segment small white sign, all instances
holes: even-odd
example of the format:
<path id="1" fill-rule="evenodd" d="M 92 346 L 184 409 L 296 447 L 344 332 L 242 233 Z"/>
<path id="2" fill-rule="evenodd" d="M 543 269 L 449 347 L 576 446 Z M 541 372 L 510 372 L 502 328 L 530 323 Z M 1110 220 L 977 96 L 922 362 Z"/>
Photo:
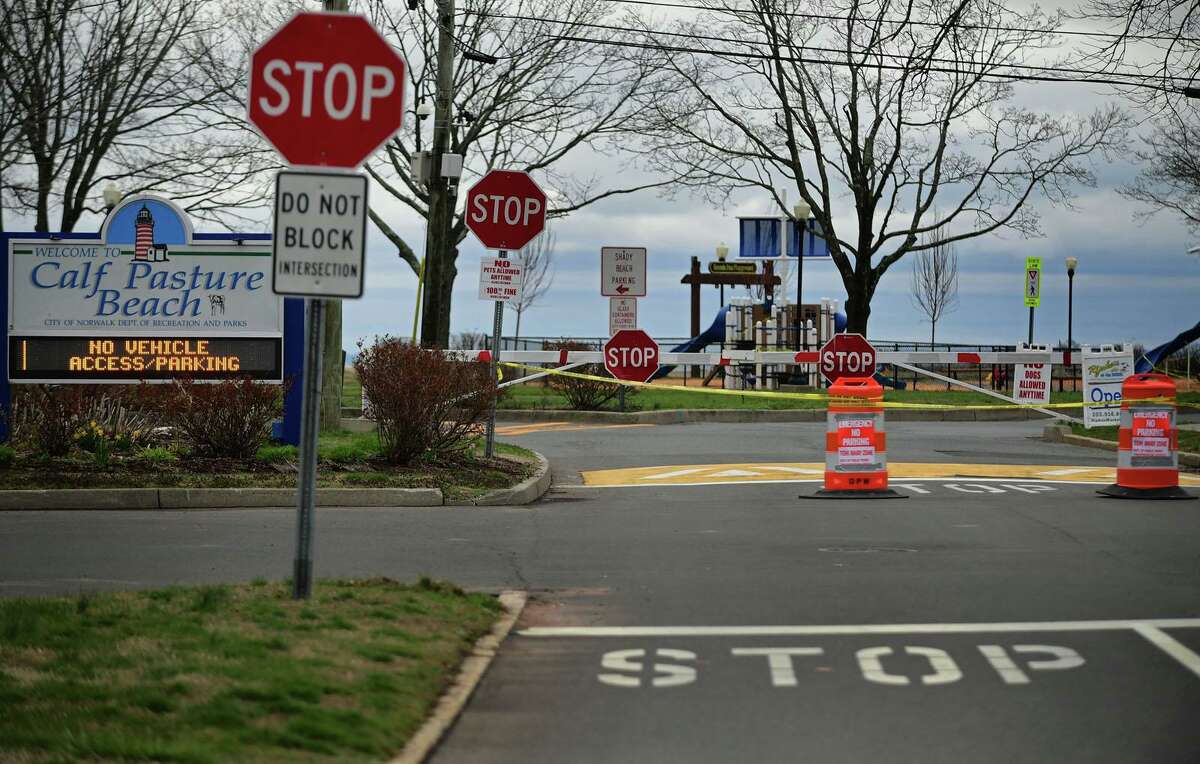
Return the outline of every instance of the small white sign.
<path id="1" fill-rule="evenodd" d="M 1016 347 L 1017 352 L 1024 353 L 1037 352 L 1046 354 L 1046 361 L 1042 363 L 1015 364 L 1013 398 L 1015 403 L 1043 405 L 1051 402 L 1051 386 L 1052 368 L 1050 347 L 1043 345 L 1028 345 L 1020 342 Z"/>
<path id="2" fill-rule="evenodd" d="M 1082 350 L 1082 373 L 1084 388 L 1084 404 L 1101 404 L 1084 406 L 1084 423 L 1087 428 L 1102 426 L 1119 425 L 1123 380 L 1134 373 L 1134 360 L 1131 346 L 1127 344 L 1094 346 L 1085 345 Z"/>
<path id="3" fill-rule="evenodd" d="M 523 282 L 523 264 L 518 261 L 506 258 L 492 257 L 481 258 L 479 289 L 479 299 L 500 302 L 507 302 L 520 299 Z"/>
<path id="4" fill-rule="evenodd" d="M 602 296 L 617 297 L 646 297 L 646 273 L 647 249 L 642 247 L 602 247 L 601 253 L 602 257 L 601 270 L 602 277 L 601 290 Z"/>
<path id="5" fill-rule="evenodd" d="M 272 289 L 275 294 L 324 298 L 360 298 L 363 292 L 367 219 L 367 177 L 359 174 L 284 171 L 277 174 L 274 226 L 272 273 Z"/>
<path id="6" fill-rule="evenodd" d="M 609 307 L 609 337 L 621 330 L 637 328 L 637 299 L 628 297 L 616 297 L 610 298 Z"/>

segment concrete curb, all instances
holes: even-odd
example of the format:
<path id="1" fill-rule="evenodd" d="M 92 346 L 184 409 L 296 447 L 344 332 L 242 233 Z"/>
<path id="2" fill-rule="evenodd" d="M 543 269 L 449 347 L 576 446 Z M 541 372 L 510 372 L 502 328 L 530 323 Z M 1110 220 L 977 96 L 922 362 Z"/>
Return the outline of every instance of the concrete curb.
<path id="1" fill-rule="evenodd" d="M 0 490 L 0 511 L 43 510 L 188 510 L 247 508 L 294 508 L 297 492 L 292 488 L 132 488 L 115 489 Z M 524 505 L 540 499 L 550 488 L 552 475 L 548 459 L 534 451 L 537 462 L 535 474 L 511 488 L 493 490 L 476 499 L 461 503 L 447 503 L 439 488 L 321 488 L 317 490 L 316 506 L 324 508 L 351 507 L 416 507 Z"/>
<path id="2" fill-rule="evenodd" d="M 527 592 L 510 590 L 502 593 L 499 599 L 506 612 L 489 633 L 477 640 L 470 654 L 465 658 L 455 679 L 438 700 L 431 715 L 410 739 L 400 754 L 391 760 L 388 764 L 420 764 L 426 760 L 453 725 L 493 661 L 501 644 L 510 632 L 522 612 L 527 600 Z"/>
<path id="3" fill-rule="evenodd" d="M 1119 450 L 1117 442 L 1077 435 L 1067 427 L 1060 425 L 1050 425 L 1043 429 L 1043 440 L 1099 449 L 1115 452 Z M 1181 451 L 1178 454 L 1179 464 L 1183 466 L 1200 468 L 1200 454 Z"/>
<path id="4" fill-rule="evenodd" d="M 511 488 L 495 490 L 471 501 L 469 505 L 481 506 L 525 505 L 529 504 L 541 498 L 549 490 L 552 480 L 552 474 L 548 460 L 541 453 L 533 452 L 537 459 L 537 467 L 533 476 Z"/>
<path id="5" fill-rule="evenodd" d="M 0 490 L 0 510 L 131 510 L 258 508 L 290 508 L 295 506 L 297 492 L 291 488 L 224 488 L 200 489 L 178 488 L 136 488 L 122 489 Z M 436 488 L 388 488 L 366 489 L 324 488 L 317 491 L 316 503 L 317 507 L 422 507 L 441 506 L 445 503 L 441 490 Z"/>
<path id="6" fill-rule="evenodd" d="M 653 424 L 657 425 L 703 423 L 763 423 L 824 422 L 826 414 L 825 409 L 785 409 L 775 410 L 753 409 L 712 409 L 666 410 L 635 412 L 592 412 L 565 410 L 531 409 L 526 410 L 511 409 L 497 411 L 497 420 L 507 422 L 567 422 L 617 424 Z M 1045 413 L 1029 410 L 944 410 L 888 409 L 886 415 L 889 422 L 990 421 L 1021 421 L 1050 418 Z"/>

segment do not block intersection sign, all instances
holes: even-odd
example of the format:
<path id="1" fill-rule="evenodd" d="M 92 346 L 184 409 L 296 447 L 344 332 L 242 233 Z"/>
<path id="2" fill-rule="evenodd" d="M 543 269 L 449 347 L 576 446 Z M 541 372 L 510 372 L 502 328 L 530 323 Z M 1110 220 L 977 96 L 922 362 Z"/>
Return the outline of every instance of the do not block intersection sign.
<path id="1" fill-rule="evenodd" d="M 272 287 L 274 294 L 331 298 L 360 298 L 363 292 L 367 214 L 367 178 L 361 175 L 303 172 L 282 172 L 277 176 Z"/>

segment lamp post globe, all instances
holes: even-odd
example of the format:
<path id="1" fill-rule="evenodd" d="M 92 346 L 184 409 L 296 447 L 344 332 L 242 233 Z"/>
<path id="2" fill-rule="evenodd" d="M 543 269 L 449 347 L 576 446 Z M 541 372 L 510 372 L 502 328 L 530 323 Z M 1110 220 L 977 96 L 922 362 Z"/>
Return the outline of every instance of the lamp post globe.
<path id="1" fill-rule="evenodd" d="M 104 204 L 107 212 L 111 212 L 120 202 L 122 198 L 122 194 L 115 184 L 109 183 L 104 189 L 102 193 Z"/>

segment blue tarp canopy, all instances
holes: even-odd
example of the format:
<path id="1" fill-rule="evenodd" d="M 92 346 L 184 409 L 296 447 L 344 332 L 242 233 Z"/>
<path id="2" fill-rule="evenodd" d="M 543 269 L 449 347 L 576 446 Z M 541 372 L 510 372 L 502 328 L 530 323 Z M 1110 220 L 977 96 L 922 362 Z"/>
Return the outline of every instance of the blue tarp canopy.
<path id="1" fill-rule="evenodd" d="M 799 226 L 796 220 L 767 217 L 741 217 L 739 221 L 739 249 L 737 257 L 753 259 L 777 259 L 781 257 L 780 235 L 781 231 L 786 231 L 786 257 L 798 258 L 800 247 Z M 803 245 L 803 254 L 805 259 L 821 259 L 831 257 L 819 223 L 815 220 L 809 220 L 806 226 Z"/>

